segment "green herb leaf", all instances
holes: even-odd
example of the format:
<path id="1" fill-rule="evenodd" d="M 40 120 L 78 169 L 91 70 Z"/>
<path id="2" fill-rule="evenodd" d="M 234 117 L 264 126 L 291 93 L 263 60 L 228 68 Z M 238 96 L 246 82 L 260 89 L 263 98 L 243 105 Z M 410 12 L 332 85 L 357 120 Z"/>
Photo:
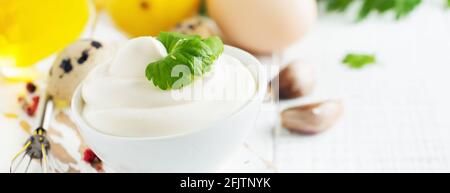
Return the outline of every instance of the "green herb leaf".
<path id="1" fill-rule="evenodd" d="M 360 21 L 368 17 L 371 13 L 375 12 L 381 14 L 392 11 L 396 14 L 396 19 L 400 19 L 406 16 L 416 8 L 423 0 L 320 0 L 326 4 L 326 10 L 329 12 L 343 12 L 347 10 L 353 3 L 358 2 L 362 2 L 361 8 L 360 8 L 357 19 Z"/>
<path id="2" fill-rule="evenodd" d="M 368 65 L 376 63 L 376 58 L 374 55 L 362 54 L 347 54 L 345 58 L 343 59 L 342 63 L 350 68 L 355 69 L 360 69 Z"/>
<path id="3" fill-rule="evenodd" d="M 348 7 L 352 2 L 353 4 L 353 0 L 331 0 L 327 1 L 324 1 L 327 3 L 326 10 L 330 12 L 344 12 Z"/>
<path id="4" fill-rule="evenodd" d="M 200 5 L 199 14 L 203 16 L 207 16 L 208 15 L 207 10 L 207 5 L 206 0 L 201 0 L 200 3 Z"/>
<path id="5" fill-rule="evenodd" d="M 192 83 L 196 77 L 200 77 L 211 69 L 213 63 L 222 53 L 224 49 L 224 46 L 220 38 L 216 37 L 211 37 L 203 40 L 200 36 L 194 35 L 185 35 L 173 32 L 161 32 L 157 38 L 165 47 L 169 55 L 158 61 L 149 64 L 146 69 L 146 78 L 156 86 L 163 90 L 175 89 L 179 89 Z"/>

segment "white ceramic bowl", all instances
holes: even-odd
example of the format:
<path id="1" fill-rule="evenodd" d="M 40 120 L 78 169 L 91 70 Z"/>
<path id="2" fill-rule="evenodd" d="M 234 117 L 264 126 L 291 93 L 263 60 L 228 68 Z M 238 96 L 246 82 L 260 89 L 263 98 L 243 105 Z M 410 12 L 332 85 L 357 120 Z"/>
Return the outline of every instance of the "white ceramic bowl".
<path id="1" fill-rule="evenodd" d="M 212 172 L 220 170 L 233 155 L 243 142 L 249 130 L 253 127 L 265 94 L 267 83 L 264 69 L 256 58 L 244 51 L 230 46 L 225 46 L 225 53 L 236 58 L 249 68 L 257 81 L 257 92 L 253 98 L 244 106 L 232 115 L 214 123 L 210 127 L 188 133 L 163 137 L 148 137 L 138 138 L 113 136 L 101 133 L 87 124 L 83 119 L 81 114 L 84 103 L 81 94 L 80 86 L 76 91 L 72 100 L 72 111 L 76 122 L 84 139 L 90 148 L 110 167 L 115 171 L 120 172 Z"/>

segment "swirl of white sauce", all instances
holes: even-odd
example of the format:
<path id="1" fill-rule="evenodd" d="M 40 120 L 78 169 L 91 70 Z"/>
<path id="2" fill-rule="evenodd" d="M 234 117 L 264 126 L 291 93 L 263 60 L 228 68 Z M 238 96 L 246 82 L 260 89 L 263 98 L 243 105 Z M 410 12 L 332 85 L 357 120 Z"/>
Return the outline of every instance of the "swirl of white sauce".
<path id="1" fill-rule="evenodd" d="M 212 69 L 204 77 L 198 78 L 191 84 L 180 89 L 164 91 L 158 88 L 146 79 L 145 72 L 147 65 L 168 55 L 165 48 L 159 41 L 152 37 L 141 37 L 130 40 L 122 47 L 111 61 L 100 65 L 89 74 L 82 86 L 82 97 L 85 103 L 83 110 L 83 117 L 90 126 L 103 133 L 116 136 L 131 137 L 151 137 L 168 136 L 187 132 L 207 127 L 216 121 L 228 117 L 250 101 L 256 92 L 256 83 L 254 77 L 247 67 L 238 60 L 224 53 L 213 65 Z"/>

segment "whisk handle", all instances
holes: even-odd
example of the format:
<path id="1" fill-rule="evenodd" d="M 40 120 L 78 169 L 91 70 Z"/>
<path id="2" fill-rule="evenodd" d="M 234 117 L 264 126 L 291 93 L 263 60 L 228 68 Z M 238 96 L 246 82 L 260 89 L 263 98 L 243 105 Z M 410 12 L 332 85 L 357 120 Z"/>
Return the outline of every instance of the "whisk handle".
<path id="1" fill-rule="evenodd" d="M 46 128 L 50 125 L 49 124 L 51 118 L 53 107 L 53 101 L 51 97 L 49 96 L 48 92 L 45 91 L 41 94 L 38 107 L 38 120 L 37 124 L 38 128 Z"/>

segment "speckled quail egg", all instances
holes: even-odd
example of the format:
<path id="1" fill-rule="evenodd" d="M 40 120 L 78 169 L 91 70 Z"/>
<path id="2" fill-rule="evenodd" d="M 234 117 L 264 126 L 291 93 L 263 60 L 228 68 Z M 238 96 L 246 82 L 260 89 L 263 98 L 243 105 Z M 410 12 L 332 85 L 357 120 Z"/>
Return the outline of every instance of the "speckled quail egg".
<path id="1" fill-rule="evenodd" d="M 59 53 L 50 70 L 48 81 L 48 87 L 47 89 L 50 96 L 56 101 L 60 103 L 67 103 L 71 100 L 73 93 L 79 84 L 95 66 L 101 63 L 106 62 L 114 56 L 115 48 L 107 46 L 98 41 L 84 39 L 86 40 L 80 40 L 66 47 L 63 51 Z"/>
<path id="2" fill-rule="evenodd" d="M 217 36 L 221 36 L 219 29 L 214 21 L 207 17 L 201 16 L 195 16 L 184 20 L 177 24 L 175 28 L 172 31 L 178 32 L 183 34 L 192 35 L 199 35 L 203 38 L 208 38 L 206 37 L 217 35 Z"/>

